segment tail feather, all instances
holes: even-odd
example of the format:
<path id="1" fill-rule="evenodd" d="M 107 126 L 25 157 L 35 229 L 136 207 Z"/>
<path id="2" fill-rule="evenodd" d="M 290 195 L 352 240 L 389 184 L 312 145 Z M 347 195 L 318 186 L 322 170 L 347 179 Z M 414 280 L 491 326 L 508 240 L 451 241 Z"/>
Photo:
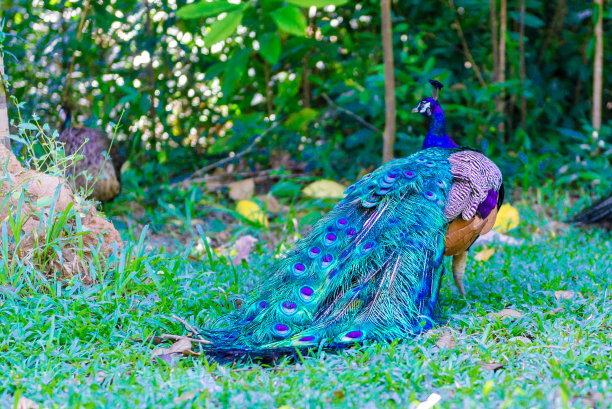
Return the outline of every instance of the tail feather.
<path id="1" fill-rule="evenodd" d="M 346 196 L 316 225 L 308 236 L 298 241 L 290 252 L 270 269 L 270 275 L 256 295 L 252 296 L 246 309 L 222 320 L 225 326 L 206 331 L 204 335 L 213 342 L 203 350 L 211 352 L 242 350 L 262 353 L 268 350 L 351 345 L 355 342 L 391 340 L 418 333 L 432 326 L 443 269 L 444 236 L 448 224 L 443 211 L 452 181 L 448 159 L 450 150 L 430 149 L 406 158 L 390 162 L 349 187 Z"/>
<path id="2" fill-rule="evenodd" d="M 612 223 L 612 194 L 610 196 L 583 210 L 569 220 L 569 222 L 584 224 Z"/>

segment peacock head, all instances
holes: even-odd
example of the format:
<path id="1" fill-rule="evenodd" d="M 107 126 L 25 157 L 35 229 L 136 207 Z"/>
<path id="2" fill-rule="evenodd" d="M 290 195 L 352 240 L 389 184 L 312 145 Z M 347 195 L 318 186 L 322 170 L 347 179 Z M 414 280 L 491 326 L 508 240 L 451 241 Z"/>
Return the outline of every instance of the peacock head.
<path id="1" fill-rule="evenodd" d="M 418 113 L 429 119 L 432 119 L 435 107 L 438 105 L 437 101 L 430 97 L 429 98 L 425 98 L 421 100 L 418 104 L 412 111 L 414 113 Z"/>
<path id="2" fill-rule="evenodd" d="M 432 97 L 422 99 L 416 107 L 411 111 L 414 113 L 419 113 L 427 118 L 432 119 L 435 112 L 441 112 L 441 107 L 438 102 L 439 91 L 445 86 L 442 83 L 436 80 L 430 79 L 429 82 L 433 88 Z"/>

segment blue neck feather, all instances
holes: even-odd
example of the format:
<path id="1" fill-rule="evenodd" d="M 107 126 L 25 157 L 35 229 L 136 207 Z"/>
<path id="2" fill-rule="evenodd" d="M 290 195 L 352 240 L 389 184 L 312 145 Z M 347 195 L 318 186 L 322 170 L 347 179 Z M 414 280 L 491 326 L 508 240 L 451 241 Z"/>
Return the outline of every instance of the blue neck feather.
<path id="1" fill-rule="evenodd" d="M 424 141 L 423 149 L 434 147 L 449 148 L 453 148 L 458 146 L 445 131 L 445 121 L 443 112 L 441 107 L 437 102 L 434 107 L 433 116 L 428 133 Z"/>

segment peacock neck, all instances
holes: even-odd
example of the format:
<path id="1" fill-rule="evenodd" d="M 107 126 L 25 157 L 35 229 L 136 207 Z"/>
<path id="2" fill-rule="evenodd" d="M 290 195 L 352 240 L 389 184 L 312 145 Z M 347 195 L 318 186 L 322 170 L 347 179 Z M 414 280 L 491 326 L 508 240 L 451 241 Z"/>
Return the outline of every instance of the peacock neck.
<path id="1" fill-rule="evenodd" d="M 445 118 L 441 106 L 437 104 L 435 105 L 429 129 L 423 145 L 423 149 L 434 147 L 449 148 L 453 148 L 458 146 L 450 137 L 446 132 L 445 127 Z"/>

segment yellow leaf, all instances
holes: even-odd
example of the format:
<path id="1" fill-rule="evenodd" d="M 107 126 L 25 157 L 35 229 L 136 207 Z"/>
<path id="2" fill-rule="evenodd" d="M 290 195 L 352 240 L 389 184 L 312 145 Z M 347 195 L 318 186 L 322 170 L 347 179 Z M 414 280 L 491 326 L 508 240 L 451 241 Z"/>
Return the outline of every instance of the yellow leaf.
<path id="1" fill-rule="evenodd" d="M 259 205 L 253 201 L 249 200 L 241 200 L 237 203 L 236 210 L 240 215 L 253 222 L 261 224 L 265 227 L 269 226 L 267 218 L 265 214 Z"/>
<path id="2" fill-rule="evenodd" d="M 485 262 L 489 260 L 493 255 L 496 251 L 494 248 L 484 248 L 484 249 L 475 254 L 474 259 L 478 261 L 482 261 Z"/>
<path id="3" fill-rule="evenodd" d="M 495 224 L 493 228 L 497 231 L 504 233 L 509 231 L 519 226 L 520 218 L 519 213 L 517 209 L 509 204 L 505 204 L 499 209 Z"/>
<path id="4" fill-rule="evenodd" d="M 346 187 L 339 183 L 331 180 L 320 180 L 312 183 L 306 186 L 303 190 L 303 194 L 308 197 L 315 198 L 334 198 L 336 199 L 343 198 Z"/>

